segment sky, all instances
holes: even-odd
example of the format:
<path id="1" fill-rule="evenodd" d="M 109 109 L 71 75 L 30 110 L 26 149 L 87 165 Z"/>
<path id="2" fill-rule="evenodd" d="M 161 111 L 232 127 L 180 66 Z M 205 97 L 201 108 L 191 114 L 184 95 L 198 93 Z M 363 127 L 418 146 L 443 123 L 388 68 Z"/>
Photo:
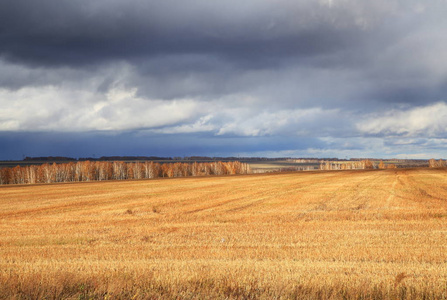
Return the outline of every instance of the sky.
<path id="1" fill-rule="evenodd" d="M 6 0 L 0 2 L 0 160 L 21 159 L 26 156 L 51 156 L 94 157 L 120 155 L 188 156 L 195 155 L 220 156 L 305 157 L 447 158 L 447 0 L 246 0 L 242 1 L 226 0 Z"/>

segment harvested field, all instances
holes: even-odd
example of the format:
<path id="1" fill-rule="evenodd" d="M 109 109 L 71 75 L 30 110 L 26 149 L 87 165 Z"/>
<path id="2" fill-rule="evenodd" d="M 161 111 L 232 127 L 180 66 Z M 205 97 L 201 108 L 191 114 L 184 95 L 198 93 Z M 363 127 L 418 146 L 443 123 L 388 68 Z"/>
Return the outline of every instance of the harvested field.
<path id="1" fill-rule="evenodd" d="M 78 183 L 0 187 L 0 298 L 116 298 L 213 299 L 217 298 L 306 299 L 398 299 L 447 299 L 447 169 L 394 169 L 390 170 L 308 172 L 234 176 Z"/>

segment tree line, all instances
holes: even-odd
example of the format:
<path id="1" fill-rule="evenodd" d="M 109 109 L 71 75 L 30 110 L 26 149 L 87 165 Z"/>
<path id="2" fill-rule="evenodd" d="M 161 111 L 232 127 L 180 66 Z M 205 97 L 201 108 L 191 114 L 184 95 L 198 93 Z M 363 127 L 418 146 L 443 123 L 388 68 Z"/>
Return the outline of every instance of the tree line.
<path id="1" fill-rule="evenodd" d="M 447 163 L 446 161 L 441 159 L 437 160 L 433 159 L 430 159 L 429 162 L 429 167 L 433 168 L 446 167 L 447 167 Z"/>
<path id="2" fill-rule="evenodd" d="M 220 162 L 222 161 L 214 162 L 174 163 L 158 163 L 150 161 L 142 162 L 100 161 L 78 161 L 80 162 L 58 163 L 37 165 L 19 166 L 12 168 L 6 168 L 0 169 L 0 184 L 25 184 L 46 183 L 69 182 L 138 179 L 146 179 L 164 177 L 177 177 L 198 176 L 221 175 L 246 174 L 251 172 L 249 165 L 238 161 Z"/>
<path id="3" fill-rule="evenodd" d="M 377 164 L 367 158 L 366 160 L 356 161 L 322 161 L 320 164 L 320 170 L 344 170 L 365 169 L 383 169 L 396 168 L 396 164 L 385 164 L 382 160 Z"/>

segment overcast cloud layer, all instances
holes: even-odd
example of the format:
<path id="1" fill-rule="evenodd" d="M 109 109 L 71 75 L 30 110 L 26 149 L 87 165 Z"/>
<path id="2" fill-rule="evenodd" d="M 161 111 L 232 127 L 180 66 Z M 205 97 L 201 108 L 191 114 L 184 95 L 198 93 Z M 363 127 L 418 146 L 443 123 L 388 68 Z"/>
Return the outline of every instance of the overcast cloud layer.
<path id="1" fill-rule="evenodd" d="M 23 156 L 68 155 L 73 157 L 96 155 L 155 155 L 166 156 L 201 155 L 229 155 L 270 156 L 439 158 L 447 155 L 447 0 L 378 0 L 374 1 L 334 0 L 249 0 L 245 1 L 171 0 L 156 1 L 130 0 L 16 0 L 0 1 L 0 159 L 15 159 Z"/>

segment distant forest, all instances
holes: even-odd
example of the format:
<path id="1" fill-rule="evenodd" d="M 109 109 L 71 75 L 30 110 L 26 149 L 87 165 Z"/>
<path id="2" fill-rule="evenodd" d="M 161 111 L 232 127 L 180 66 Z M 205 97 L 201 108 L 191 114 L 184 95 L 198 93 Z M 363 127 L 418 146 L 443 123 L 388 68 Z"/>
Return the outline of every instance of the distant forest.
<path id="1" fill-rule="evenodd" d="M 194 162 L 217 161 L 267 161 L 290 160 L 295 160 L 294 158 L 286 157 L 266 158 L 268 157 L 220 157 L 198 156 L 172 157 L 144 156 L 102 156 L 98 158 L 92 157 L 84 157 L 76 158 L 60 156 L 47 156 L 43 157 L 26 157 L 22 160 L 25 162 L 41 163 L 44 162 L 57 162 L 80 161 L 189 161 Z M 300 160 L 310 160 L 315 161 L 321 159 L 311 158 L 300 158 Z M 325 160 L 335 161 L 340 159 L 334 158 L 322 158 Z"/>
<path id="2" fill-rule="evenodd" d="M 138 162 L 108 161 L 76 161 L 78 162 L 58 163 L 35 165 L 17 166 L 13 168 L 4 168 L 0 169 L 0 184 L 24 184 L 45 183 L 68 182 L 96 181 L 109 180 L 144 179 L 164 177 L 178 177 L 197 176 L 224 175 L 245 174 L 250 173 L 250 168 L 248 164 L 237 161 L 219 162 L 204 162 L 184 163 L 180 162 L 170 163 L 159 163 L 151 161 Z"/>
<path id="3" fill-rule="evenodd" d="M 446 167 L 446 160 L 396 160 L 384 162 L 367 159 L 352 159 L 348 160 L 334 159 L 333 160 L 278 158 L 273 159 L 252 157 L 243 159 L 243 163 L 231 157 L 223 158 L 219 160 L 215 157 L 196 156 L 180 158 L 145 156 L 121 156 L 103 157 L 93 160 L 85 158 L 53 157 L 27 157 L 21 162 L 15 162 L 15 168 L 12 162 L 4 162 L 3 166 L 0 165 L 0 185 L 11 184 L 24 184 L 70 182 L 137 179 L 146 179 L 164 177 L 177 177 L 221 175 L 246 174 L 252 173 L 249 163 L 253 164 L 260 161 L 275 161 L 282 160 L 303 165 L 300 170 L 304 170 L 303 166 L 307 163 L 319 163 L 318 170 L 344 170 L 367 169 L 385 169 L 401 167 L 424 167 L 428 166 L 433 168 Z M 253 173 L 273 172 L 276 170 L 259 170 L 254 167 Z M 296 171 L 293 167 L 283 167 L 281 171 Z"/>

